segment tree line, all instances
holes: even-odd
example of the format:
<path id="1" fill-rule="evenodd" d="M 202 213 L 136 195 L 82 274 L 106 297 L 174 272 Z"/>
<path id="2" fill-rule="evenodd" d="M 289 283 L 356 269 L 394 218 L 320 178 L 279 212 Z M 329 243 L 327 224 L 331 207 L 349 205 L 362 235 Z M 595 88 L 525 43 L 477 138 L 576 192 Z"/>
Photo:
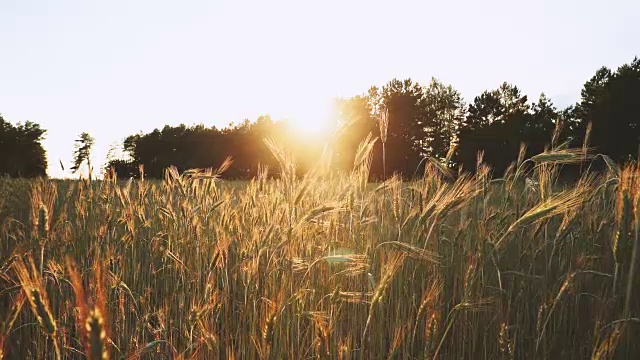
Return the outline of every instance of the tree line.
<path id="1" fill-rule="evenodd" d="M 286 122 L 273 120 L 268 116 L 262 116 L 253 122 L 247 121 L 222 128 L 203 126 L 169 126 L 149 132 L 128 136 L 122 144 L 126 159 L 108 158 L 108 167 L 114 169 L 120 177 L 138 176 L 141 167 L 147 177 L 161 177 L 167 167 L 174 166 L 179 170 L 219 166 L 228 157 L 233 158 L 233 164 L 224 175 L 230 178 L 248 178 L 254 176 L 261 166 L 278 167 L 263 139 L 270 138 L 284 145 L 293 155 L 301 172 L 308 168 L 329 148 L 335 170 L 350 170 L 358 144 L 369 134 L 379 138 L 373 150 L 371 176 L 380 179 L 396 173 L 408 178 L 420 172 L 426 157 L 449 160 L 451 166 L 457 165 L 469 171 L 475 169 L 479 153 L 483 153 L 483 161 L 501 175 L 520 155 L 521 145 L 526 144 L 524 156 L 530 157 L 545 150 L 552 140 L 578 146 L 588 143 L 595 153 L 605 154 L 619 163 L 638 158 L 640 138 L 640 59 L 636 58 L 614 71 L 603 66 L 584 84 L 578 104 L 559 110 L 544 93 L 532 101 L 515 85 L 504 83 L 494 90 L 484 91 L 467 104 L 455 88 L 434 78 L 426 85 L 414 81 L 393 79 L 382 87 L 373 86 L 363 95 L 335 100 L 335 121 L 342 123 L 340 129 L 331 139 L 330 146 L 291 134 Z M 37 148 L 44 131 L 32 123 L 13 127 L 2 120 L 0 147 L 12 159 L 0 161 L 0 173 L 12 176 L 41 176 L 47 167 L 44 150 L 9 151 L 24 146 Z"/>

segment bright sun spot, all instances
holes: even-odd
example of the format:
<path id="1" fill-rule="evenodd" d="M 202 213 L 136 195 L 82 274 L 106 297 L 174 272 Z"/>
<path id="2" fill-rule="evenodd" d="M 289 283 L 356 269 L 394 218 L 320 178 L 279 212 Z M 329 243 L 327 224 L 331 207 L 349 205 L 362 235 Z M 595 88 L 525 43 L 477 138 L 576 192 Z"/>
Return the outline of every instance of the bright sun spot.
<path id="1" fill-rule="evenodd" d="M 311 111 L 300 112 L 287 117 L 286 121 L 292 134 L 290 136 L 298 137 L 315 141 L 326 141 L 334 133 L 336 125 L 336 119 L 331 115 L 334 115 L 330 106 L 315 108 Z"/>

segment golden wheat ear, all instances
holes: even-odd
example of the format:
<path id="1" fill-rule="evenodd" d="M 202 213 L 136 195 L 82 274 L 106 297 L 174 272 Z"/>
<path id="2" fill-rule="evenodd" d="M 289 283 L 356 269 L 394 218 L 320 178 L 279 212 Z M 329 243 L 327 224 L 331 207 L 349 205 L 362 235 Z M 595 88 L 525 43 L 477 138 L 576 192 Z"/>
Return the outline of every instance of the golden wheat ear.
<path id="1" fill-rule="evenodd" d="M 30 305 L 32 312 L 36 316 L 38 323 L 43 331 L 52 339 L 54 347 L 55 353 L 57 359 L 61 358 L 59 346 L 58 342 L 57 325 L 50 308 L 49 302 L 42 278 L 37 270 L 32 256 L 28 255 L 27 259 L 28 265 L 21 257 L 17 257 L 13 263 L 13 268 L 21 286 Z"/>
<path id="2" fill-rule="evenodd" d="M 76 304 L 76 326 L 80 334 L 83 339 L 87 338 L 86 328 L 84 325 L 87 317 L 89 313 L 89 309 L 80 272 L 79 272 L 75 263 L 71 257 L 66 258 L 67 270 L 74 293 Z"/>
<path id="3" fill-rule="evenodd" d="M 85 327 L 89 338 L 89 360 L 108 360 L 108 355 L 106 343 L 106 333 L 104 325 L 104 319 L 101 312 L 97 306 L 91 311 L 86 319 Z"/>

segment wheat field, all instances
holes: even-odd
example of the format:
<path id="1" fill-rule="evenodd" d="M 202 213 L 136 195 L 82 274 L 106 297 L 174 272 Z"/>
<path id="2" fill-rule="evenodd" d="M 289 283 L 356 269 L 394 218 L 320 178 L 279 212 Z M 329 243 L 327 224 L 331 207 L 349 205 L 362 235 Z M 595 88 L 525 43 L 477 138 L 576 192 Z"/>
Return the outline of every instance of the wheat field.
<path id="1" fill-rule="evenodd" d="M 618 167 L 602 155 L 589 159 L 607 164 L 606 172 L 584 171 L 580 180 L 568 186 L 557 181 L 563 165 L 587 158 L 583 151 L 557 148 L 528 160 L 521 158 L 505 176 L 495 177 L 480 161 L 473 175 L 460 174 L 434 160 L 426 163 L 424 176 L 411 182 L 393 178 L 382 183 L 367 182 L 373 142 L 370 138 L 359 147 L 351 174 L 329 173 L 325 161 L 301 178 L 295 175 L 295 163 L 285 151 L 271 144 L 280 169 L 264 169 L 250 182 L 231 182 L 218 179 L 229 163 L 216 170 L 167 171 L 164 180 L 118 180 L 112 174 L 99 181 L 0 180 L 0 359 L 361 359 L 581 359 L 638 358 L 640 328 L 638 291 L 638 206 L 640 190 L 640 169 L 634 164 Z"/>

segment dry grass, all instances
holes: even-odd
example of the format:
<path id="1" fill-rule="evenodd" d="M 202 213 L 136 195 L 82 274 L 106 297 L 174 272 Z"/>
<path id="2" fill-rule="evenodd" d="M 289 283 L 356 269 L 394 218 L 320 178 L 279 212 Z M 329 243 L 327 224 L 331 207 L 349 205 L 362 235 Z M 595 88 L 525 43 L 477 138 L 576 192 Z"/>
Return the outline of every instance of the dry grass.
<path id="1" fill-rule="evenodd" d="M 0 358 L 59 358 L 124 359 L 299 359 L 322 358 L 349 359 L 427 359 L 638 358 L 640 345 L 633 339 L 640 335 L 638 271 L 638 213 L 640 169 L 631 165 L 621 169 L 604 157 L 609 173 L 587 176 L 568 189 L 555 182 L 561 164 L 585 159 L 586 150 L 553 149 L 529 161 L 522 158 L 504 179 L 491 181 L 488 169 L 479 163 L 477 175 L 456 177 L 448 167 L 430 159 L 424 177 L 408 183 L 394 177 L 377 187 L 366 184 L 374 139 L 368 138 L 358 150 L 352 174 L 329 174 L 325 163 L 299 179 L 290 156 L 274 143 L 268 143 L 280 163 L 279 180 L 269 180 L 265 169 L 250 183 L 229 183 L 218 179 L 230 162 L 215 170 L 180 173 L 170 169 L 163 181 L 117 181 L 113 176 L 101 181 L 0 181 L 0 298 Z"/>

